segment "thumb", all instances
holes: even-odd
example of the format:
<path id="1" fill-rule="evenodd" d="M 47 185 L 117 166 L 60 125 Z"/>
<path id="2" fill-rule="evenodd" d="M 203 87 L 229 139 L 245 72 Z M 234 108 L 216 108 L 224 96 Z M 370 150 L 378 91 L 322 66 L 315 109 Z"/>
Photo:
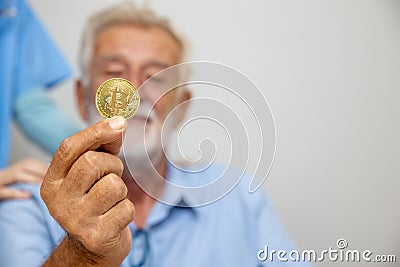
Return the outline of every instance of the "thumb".
<path id="1" fill-rule="evenodd" d="M 102 144 L 98 149 L 98 151 L 103 151 L 117 156 L 119 154 L 123 141 L 127 126 L 127 121 L 123 118 L 119 116 L 117 116 L 106 120 L 110 121 L 109 122 L 109 127 L 110 127 L 114 130 L 123 130 L 120 137 L 116 139 L 109 143 Z"/>

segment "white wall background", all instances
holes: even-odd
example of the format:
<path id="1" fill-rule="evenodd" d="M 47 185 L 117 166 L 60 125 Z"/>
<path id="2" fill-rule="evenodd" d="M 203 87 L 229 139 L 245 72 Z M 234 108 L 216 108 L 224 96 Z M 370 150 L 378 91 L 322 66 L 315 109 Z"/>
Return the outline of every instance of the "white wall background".
<path id="1" fill-rule="evenodd" d="M 199 1 L 153 0 L 152 6 L 170 18 L 180 31 L 186 35 L 192 44 L 191 60 L 207 60 L 219 62 L 235 67 L 251 77 L 260 87 L 270 103 L 277 124 L 277 153 L 275 163 L 265 185 L 284 223 L 300 248 L 321 250 L 336 246 L 336 240 L 341 237 L 347 238 L 350 249 L 369 249 L 378 254 L 396 254 L 400 263 L 400 193 L 400 104 L 400 0 L 366 0 L 248 1 L 208 0 Z M 77 71 L 77 47 L 85 18 L 94 11 L 115 2 L 110 0 L 63 1 L 31 0 L 31 4 L 58 44 L 73 67 Z M 46 160 L 50 157 L 28 143 L 15 128 L 11 161 L 30 155 Z M 77 120 L 78 117 L 73 99 L 73 84 L 70 80 L 52 93 L 57 102 Z M 360 263 L 353 266 L 399 266 L 399 264 L 371 264 Z M 316 266 L 344 266 L 348 264 L 325 262 Z"/>

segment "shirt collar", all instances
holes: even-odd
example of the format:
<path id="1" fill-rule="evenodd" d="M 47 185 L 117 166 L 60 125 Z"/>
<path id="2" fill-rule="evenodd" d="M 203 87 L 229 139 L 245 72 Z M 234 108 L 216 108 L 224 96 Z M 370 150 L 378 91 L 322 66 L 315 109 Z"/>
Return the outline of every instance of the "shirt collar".
<path id="1" fill-rule="evenodd" d="M 200 187 L 212 182 L 218 176 L 218 172 L 212 173 L 206 172 L 209 166 L 197 165 L 175 165 L 169 162 L 167 164 L 167 181 L 164 189 L 163 196 L 160 202 L 170 206 L 189 208 L 198 213 L 198 209 L 199 203 L 206 203 L 209 197 Z"/>
<path id="2" fill-rule="evenodd" d="M 147 227 L 152 227 L 157 224 L 167 219 L 174 208 L 190 211 L 195 215 L 197 215 L 199 210 L 195 208 L 196 199 L 194 197 L 187 188 L 191 186 L 189 182 L 188 175 L 184 170 L 179 168 L 175 166 L 170 163 L 167 163 L 167 182 L 163 192 L 163 197 L 155 203 L 151 211 L 147 223 Z"/>
<path id="3" fill-rule="evenodd" d="M 172 164 L 168 162 L 167 165 L 167 181 L 165 185 L 163 196 L 160 202 L 171 207 L 182 207 L 189 208 L 193 210 L 196 202 L 194 195 L 187 189 L 194 186 L 188 174 L 184 169 Z"/>

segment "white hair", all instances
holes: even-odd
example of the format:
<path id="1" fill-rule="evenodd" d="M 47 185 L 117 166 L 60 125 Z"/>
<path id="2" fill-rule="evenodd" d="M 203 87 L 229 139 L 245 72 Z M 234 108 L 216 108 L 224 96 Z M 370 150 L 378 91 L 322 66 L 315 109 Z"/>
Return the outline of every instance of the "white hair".
<path id="1" fill-rule="evenodd" d="M 145 27 L 150 27 L 154 26 L 162 29 L 168 33 L 177 43 L 182 51 L 182 55 L 185 54 L 186 46 L 183 37 L 179 36 L 172 27 L 170 21 L 166 18 L 160 16 L 150 9 L 144 6 L 138 8 L 133 2 L 127 1 L 109 7 L 91 16 L 87 22 L 83 32 L 81 45 L 79 53 L 79 59 L 80 69 L 83 81 L 86 85 L 88 81 L 88 70 L 93 51 L 94 41 L 99 33 L 112 26 L 124 24 L 133 24 Z"/>

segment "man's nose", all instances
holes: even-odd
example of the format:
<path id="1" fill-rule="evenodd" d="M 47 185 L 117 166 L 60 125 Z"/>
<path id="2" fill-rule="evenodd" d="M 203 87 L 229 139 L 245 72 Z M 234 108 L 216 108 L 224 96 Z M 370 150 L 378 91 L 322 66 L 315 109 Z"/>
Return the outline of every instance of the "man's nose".
<path id="1" fill-rule="evenodd" d="M 131 72 L 127 77 L 124 78 L 128 80 L 137 88 L 139 88 L 143 82 L 143 81 L 140 80 L 140 76 L 139 74 L 135 72 Z"/>
<path id="2" fill-rule="evenodd" d="M 129 80 L 139 91 L 141 101 L 146 101 L 150 102 L 151 98 L 149 94 L 149 90 L 143 88 L 148 86 L 142 86 L 145 81 L 141 77 L 137 72 L 131 72 L 125 79 Z"/>

